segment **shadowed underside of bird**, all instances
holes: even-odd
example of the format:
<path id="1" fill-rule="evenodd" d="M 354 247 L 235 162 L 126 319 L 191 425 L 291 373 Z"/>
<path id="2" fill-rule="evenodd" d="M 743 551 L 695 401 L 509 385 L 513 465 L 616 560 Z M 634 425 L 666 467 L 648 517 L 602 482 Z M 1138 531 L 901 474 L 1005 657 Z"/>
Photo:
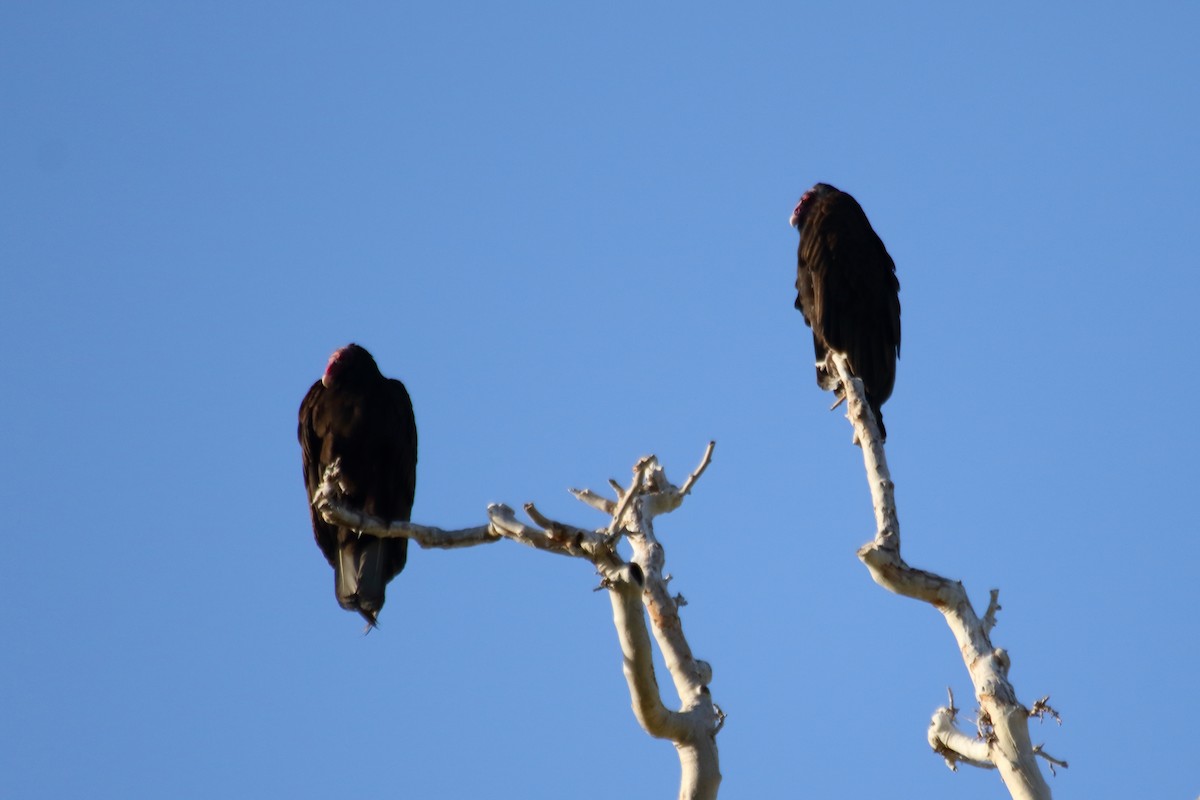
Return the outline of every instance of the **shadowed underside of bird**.
<path id="1" fill-rule="evenodd" d="M 819 183 L 803 195 L 793 211 L 790 223 L 800 231 L 795 304 L 812 330 L 818 385 L 827 390 L 838 390 L 837 373 L 826 360 L 831 351 L 845 354 L 855 375 L 863 381 L 868 400 L 883 436 L 887 439 L 880 406 L 891 396 L 900 346 L 900 304 L 894 263 L 855 198 L 827 184 Z"/>
<path id="2" fill-rule="evenodd" d="M 315 540 L 335 573 L 335 592 L 341 607 L 358 612 L 373 627 L 385 600 L 386 584 L 406 566 L 407 538 L 376 538 L 327 523 L 311 505 L 328 465 L 338 459 L 343 500 L 367 513 L 388 520 L 409 520 L 415 492 L 417 453 L 417 434 L 410 398 L 402 382 L 382 376 L 370 353 L 354 343 L 333 353 L 322 378 L 314 383 L 300 405 L 298 431 Z"/>

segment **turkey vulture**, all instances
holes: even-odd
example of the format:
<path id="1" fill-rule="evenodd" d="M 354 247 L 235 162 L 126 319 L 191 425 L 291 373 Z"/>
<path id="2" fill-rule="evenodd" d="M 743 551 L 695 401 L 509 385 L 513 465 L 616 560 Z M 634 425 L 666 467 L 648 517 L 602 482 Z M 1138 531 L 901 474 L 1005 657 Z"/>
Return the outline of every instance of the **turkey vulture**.
<path id="1" fill-rule="evenodd" d="M 833 391 L 839 386 L 835 368 L 826 360 L 830 351 L 845 354 L 854 374 L 861 379 L 883 440 L 887 440 L 880 407 L 892 394 L 901 339 L 899 289 L 894 263 L 857 201 L 851 195 L 820 182 L 802 196 L 791 215 L 791 225 L 800 232 L 795 307 L 803 313 L 806 322 L 812 329 L 819 387 Z"/>
<path id="2" fill-rule="evenodd" d="M 345 501 L 364 512 L 388 520 L 409 520 L 415 492 L 417 453 L 417 434 L 410 397 L 401 381 L 383 377 L 369 352 L 355 343 L 334 351 L 321 379 L 315 382 L 300 404 L 298 434 L 316 542 L 335 572 L 335 593 L 341 607 L 360 613 L 372 628 L 384 603 L 386 584 L 406 566 L 407 538 L 379 538 L 327 523 L 311 504 L 328 466 L 338 458 Z"/>

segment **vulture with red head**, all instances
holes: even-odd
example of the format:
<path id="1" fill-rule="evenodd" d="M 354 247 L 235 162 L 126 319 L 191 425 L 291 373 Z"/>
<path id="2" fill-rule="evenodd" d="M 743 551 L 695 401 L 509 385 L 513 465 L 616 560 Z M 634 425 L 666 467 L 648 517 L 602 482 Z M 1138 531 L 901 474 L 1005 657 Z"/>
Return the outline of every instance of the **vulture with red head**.
<path id="1" fill-rule="evenodd" d="M 826 360 L 831 352 L 844 353 L 855 376 L 861 379 L 883 439 L 887 439 L 880 408 L 892 393 L 901 338 L 899 288 L 894 263 L 856 199 L 828 184 L 819 183 L 802 195 L 791 216 L 791 225 L 800 232 L 795 307 L 801 311 L 813 334 L 818 386 L 827 390 L 837 390 L 839 381 L 833 365 Z"/>
<path id="2" fill-rule="evenodd" d="M 298 436 L 302 451 L 304 473 L 316 542 L 335 573 L 335 595 L 342 608 L 360 613 L 372 628 L 384 603 L 386 585 L 406 566 L 407 538 L 380 538 L 327 523 L 311 504 L 329 464 L 340 458 L 340 482 L 345 503 L 384 520 L 409 520 L 415 492 L 417 453 L 417 434 L 411 400 L 401 381 L 383 377 L 369 351 L 353 343 L 331 355 L 322 378 L 314 383 L 302 401 L 299 411 Z"/>

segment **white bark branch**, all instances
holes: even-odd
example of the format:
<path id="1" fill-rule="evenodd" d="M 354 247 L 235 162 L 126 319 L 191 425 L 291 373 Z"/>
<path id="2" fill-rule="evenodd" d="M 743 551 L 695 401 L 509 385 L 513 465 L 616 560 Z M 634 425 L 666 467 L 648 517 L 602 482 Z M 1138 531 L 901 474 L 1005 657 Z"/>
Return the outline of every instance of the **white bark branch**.
<path id="1" fill-rule="evenodd" d="M 634 478 L 627 489 L 612 481 L 618 500 L 612 501 L 589 490 L 570 490 L 582 502 L 612 516 L 606 529 L 591 531 L 548 520 L 530 504 L 525 508 L 539 527 L 525 525 L 505 506 L 488 507 L 493 531 L 532 547 L 589 559 L 604 577 L 602 585 L 609 590 L 632 708 L 639 723 L 650 735 L 674 742 L 681 762 L 680 800 L 715 800 L 721 779 L 715 737 L 725 717 L 712 700 L 708 687 L 713 672 L 710 665 L 694 658 L 682 629 L 677 609 L 683 602 L 670 596 L 662 569 L 665 557 L 653 529 L 654 516 L 676 510 L 710 462 L 714 444 L 710 443 L 700 464 L 680 489 L 669 482 L 655 456 L 643 458 L 634 467 Z M 654 671 L 651 630 L 681 699 L 681 709 L 672 712 L 663 703 Z M 634 556 L 627 565 L 616 552 L 616 545 L 622 535 L 630 541 Z M 646 626 L 646 611 L 652 624 L 649 632 Z"/>
<path id="2" fill-rule="evenodd" d="M 688 720 L 684 715 L 668 710 L 662 700 L 655 675 L 650 636 L 646 628 L 641 596 L 644 585 L 641 581 L 606 581 L 613 610 L 614 621 L 622 652 L 624 673 L 630 693 L 632 709 L 640 725 L 653 736 L 672 740 L 682 739 L 688 732 Z M 640 579 L 644 577 L 638 569 L 634 574 Z"/>
<path id="3" fill-rule="evenodd" d="M 931 720 L 927 735 L 928 741 L 932 749 L 943 757 L 948 767 L 953 771 L 957 771 L 957 763 L 962 762 L 976 767 L 992 769 L 996 768 L 990 759 L 988 742 L 974 735 L 960 731 L 955 725 L 956 709 L 943 707 L 936 710 Z"/>
<path id="4" fill-rule="evenodd" d="M 539 550 L 585 559 L 594 564 L 610 597 L 633 711 L 640 725 L 653 736 L 674 742 L 681 764 L 680 800 L 715 800 L 721 779 L 715 736 L 724 723 L 724 714 L 712 701 L 708 686 L 712 676 L 712 666 L 694 658 L 683 632 L 677 609 L 684 603 L 682 596 L 670 597 L 662 570 L 665 555 L 652 530 L 654 517 L 677 509 L 710 463 L 715 443 L 710 442 L 700 463 L 679 489 L 670 483 L 654 455 L 641 459 L 635 464 L 633 480 L 628 488 L 611 481 L 617 496 L 615 502 L 590 490 L 570 490 L 578 499 L 612 518 L 606 529 L 586 530 L 546 518 L 531 502 L 523 507 L 535 526 L 519 521 L 510 507 L 496 503 L 488 507 L 489 524 L 460 530 L 445 530 L 404 521 L 381 520 L 344 504 L 336 462 L 327 469 L 313 503 L 326 521 L 380 537 L 408 537 L 424 547 L 452 548 L 492 543 L 503 537 Z M 680 710 L 667 709 L 662 699 L 655 674 L 651 636 L 645 621 L 648 611 L 654 635 L 682 702 Z M 621 536 L 629 538 L 635 556 L 627 564 L 615 550 Z"/>
<path id="5" fill-rule="evenodd" d="M 680 500 L 691 492 L 692 487 L 701 476 L 710 464 L 715 446 L 715 441 L 710 441 L 707 446 L 700 463 L 697 467 L 688 477 L 683 485 L 679 490 Z"/>
<path id="6" fill-rule="evenodd" d="M 616 508 L 616 503 L 588 489 L 581 490 L 577 489 L 568 490 L 579 500 L 606 514 L 612 515 Z"/>
<path id="7" fill-rule="evenodd" d="M 899 527 L 892 482 L 876 421 L 867 404 L 861 381 L 853 376 L 844 355 L 832 356 L 848 400 L 847 414 L 862 450 L 877 526 L 875 538 L 860 548 L 857 554 L 877 583 L 892 592 L 932 604 L 944 616 L 955 637 L 980 705 L 981 739 L 963 734 L 953 726 L 954 709 L 939 709 L 933 718 L 928 735 L 931 747 L 952 766 L 958 762 L 996 767 L 1012 797 L 1018 800 L 1049 800 L 1052 794 L 1039 769 L 1028 729 L 1030 711 L 1017 702 L 1015 690 L 1008 680 L 1009 657 L 1005 650 L 993 647 L 989 637 L 999 607 L 997 590 L 993 590 L 988 608 L 982 621 L 976 614 L 962 584 L 932 573 L 910 567 L 901 559 Z"/>
<path id="8" fill-rule="evenodd" d="M 446 530 L 436 527 L 420 525 L 401 520 L 384 520 L 348 506 L 342 499 L 342 493 L 338 484 L 339 466 L 336 461 L 325 470 L 322 484 L 313 498 L 313 504 L 327 523 L 351 528 L 360 532 L 383 538 L 409 538 L 422 547 L 448 549 L 492 543 L 499 540 L 499 536 L 487 525 L 455 530 Z"/>
<path id="9" fill-rule="evenodd" d="M 617 574 L 625 564 L 608 542 L 603 532 L 591 531 L 551 521 L 541 515 L 533 504 L 527 504 L 525 508 L 532 518 L 542 524 L 542 528 L 528 526 L 517 519 L 512 509 L 502 504 L 491 504 L 488 508 L 491 529 L 498 535 L 533 548 L 568 556 L 584 558 L 595 564 L 601 575 L 607 578 Z"/>

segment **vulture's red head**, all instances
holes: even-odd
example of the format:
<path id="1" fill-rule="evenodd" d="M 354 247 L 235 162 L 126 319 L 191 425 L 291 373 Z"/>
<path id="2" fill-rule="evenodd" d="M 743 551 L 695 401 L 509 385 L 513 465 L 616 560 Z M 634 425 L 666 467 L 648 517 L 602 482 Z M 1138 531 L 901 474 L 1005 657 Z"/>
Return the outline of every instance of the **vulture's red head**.
<path id="1" fill-rule="evenodd" d="M 356 383 L 365 378 L 369 378 L 380 374 L 377 365 L 370 353 L 364 348 L 356 344 L 352 343 L 333 352 L 320 382 L 328 389 L 336 384 L 343 385 Z"/>
<path id="2" fill-rule="evenodd" d="M 801 229 L 808 213 L 815 204 L 816 200 L 827 195 L 838 191 L 835 187 L 824 183 L 818 183 L 804 193 L 793 210 L 790 220 L 790 226 Z"/>

